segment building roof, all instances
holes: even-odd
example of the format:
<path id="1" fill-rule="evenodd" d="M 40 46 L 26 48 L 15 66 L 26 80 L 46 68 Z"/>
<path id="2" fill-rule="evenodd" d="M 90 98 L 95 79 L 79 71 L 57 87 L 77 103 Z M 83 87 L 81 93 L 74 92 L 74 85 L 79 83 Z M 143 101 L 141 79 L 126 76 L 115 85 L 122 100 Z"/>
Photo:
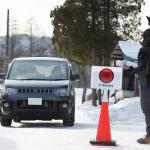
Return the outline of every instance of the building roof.
<path id="1" fill-rule="evenodd" d="M 112 54 L 111 53 L 111 58 L 114 60 L 124 60 L 131 61 L 133 62 L 137 60 L 139 49 L 142 47 L 140 43 L 133 42 L 127 41 L 119 41 L 114 50 Z"/>
<path id="2" fill-rule="evenodd" d="M 133 42 L 127 41 L 120 41 L 119 40 L 118 45 L 120 48 L 120 49 L 124 55 L 124 59 L 127 60 L 131 60 L 129 59 L 133 60 L 137 60 L 139 49 L 142 47 L 140 43 Z"/>

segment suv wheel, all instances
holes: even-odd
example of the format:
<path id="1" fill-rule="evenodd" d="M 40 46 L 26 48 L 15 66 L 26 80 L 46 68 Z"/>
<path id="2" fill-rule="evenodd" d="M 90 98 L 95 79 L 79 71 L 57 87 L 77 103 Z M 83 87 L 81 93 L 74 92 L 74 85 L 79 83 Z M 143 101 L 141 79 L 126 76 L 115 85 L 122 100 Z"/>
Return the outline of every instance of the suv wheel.
<path id="1" fill-rule="evenodd" d="M 2 117 L 1 106 L 1 102 L 0 104 L 0 122 Z"/>
<path id="2" fill-rule="evenodd" d="M 66 126 L 73 126 L 74 125 L 74 121 L 70 120 L 63 120 L 63 125 Z"/>
<path id="3" fill-rule="evenodd" d="M 0 122 L 2 119 L 2 115 L 0 110 Z"/>
<path id="4" fill-rule="evenodd" d="M 12 119 L 4 117 L 1 117 L 1 126 L 11 126 L 12 120 Z"/>
<path id="5" fill-rule="evenodd" d="M 73 126 L 74 125 L 75 117 L 75 102 L 73 100 L 73 104 L 71 113 L 68 118 L 69 119 L 64 119 L 63 121 L 63 125 L 66 126 Z"/>
<path id="6" fill-rule="evenodd" d="M 2 117 L 1 109 L 0 112 L 0 122 Z"/>

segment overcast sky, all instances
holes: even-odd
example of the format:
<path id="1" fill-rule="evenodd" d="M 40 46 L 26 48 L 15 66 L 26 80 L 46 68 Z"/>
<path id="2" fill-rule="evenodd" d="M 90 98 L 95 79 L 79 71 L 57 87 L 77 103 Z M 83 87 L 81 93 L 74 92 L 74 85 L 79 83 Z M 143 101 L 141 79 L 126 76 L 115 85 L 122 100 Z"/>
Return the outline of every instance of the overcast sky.
<path id="1" fill-rule="evenodd" d="M 53 29 L 49 15 L 51 10 L 58 5 L 62 5 L 65 0 L 0 0 L 0 35 L 2 35 L 6 34 L 6 14 L 8 7 L 10 10 L 10 16 L 14 18 L 15 19 L 12 19 L 17 21 L 17 25 L 19 28 L 19 32 L 21 32 L 22 33 L 27 31 L 27 20 L 32 17 L 35 19 L 36 27 L 36 34 L 40 35 L 42 34 L 51 36 L 52 34 Z M 146 4 L 142 9 L 142 25 L 140 29 L 143 30 L 144 30 L 148 27 L 147 24 L 146 15 L 150 16 L 150 10 L 149 12 L 150 4 L 150 0 L 145 0 Z"/>
<path id="2" fill-rule="evenodd" d="M 142 18 L 141 22 L 142 24 L 140 29 L 143 31 L 149 27 L 148 24 L 146 17 L 146 16 L 150 16 L 150 0 L 144 0 L 146 4 L 142 7 L 142 11 L 141 14 Z"/>
<path id="3" fill-rule="evenodd" d="M 10 20 L 12 17 L 17 21 L 17 25 L 20 29 L 22 32 L 26 32 L 27 28 L 27 20 L 32 17 L 34 18 L 37 25 L 37 29 L 39 34 L 44 34 L 49 35 L 51 36 L 53 28 L 52 27 L 50 17 L 49 18 L 50 12 L 51 10 L 58 5 L 62 5 L 65 0 L 0 0 L 0 34 L 5 34 L 6 22 L 6 14 L 8 7 L 10 10 Z"/>

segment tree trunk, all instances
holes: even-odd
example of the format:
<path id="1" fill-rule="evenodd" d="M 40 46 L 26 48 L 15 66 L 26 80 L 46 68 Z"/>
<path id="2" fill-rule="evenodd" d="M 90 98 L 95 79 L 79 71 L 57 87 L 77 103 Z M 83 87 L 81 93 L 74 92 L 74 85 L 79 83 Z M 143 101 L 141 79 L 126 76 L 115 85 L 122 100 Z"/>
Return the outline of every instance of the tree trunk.
<path id="1" fill-rule="evenodd" d="M 101 89 L 98 90 L 98 95 L 99 105 L 101 105 L 102 101 Z"/>
<path id="2" fill-rule="evenodd" d="M 83 89 L 82 99 L 82 103 L 83 103 L 87 100 L 84 98 L 86 98 L 87 84 L 86 71 L 86 66 L 82 64 L 80 67 L 80 75 Z"/>
<path id="3" fill-rule="evenodd" d="M 86 95 L 87 87 L 85 87 L 87 86 L 83 87 L 83 91 L 82 100 L 82 104 L 86 101 L 85 97 L 86 99 Z"/>
<path id="4" fill-rule="evenodd" d="M 93 106 L 97 106 L 97 96 L 96 89 L 92 89 L 92 104 Z"/>

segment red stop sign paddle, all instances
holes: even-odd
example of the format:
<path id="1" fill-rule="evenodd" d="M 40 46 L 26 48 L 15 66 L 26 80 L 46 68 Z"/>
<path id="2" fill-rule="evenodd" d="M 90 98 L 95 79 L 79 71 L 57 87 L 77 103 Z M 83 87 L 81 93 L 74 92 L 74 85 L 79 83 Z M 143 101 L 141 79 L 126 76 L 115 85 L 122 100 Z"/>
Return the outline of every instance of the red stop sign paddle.
<path id="1" fill-rule="evenodd" d="M 99 74 L 99 78 L 102 82 L 106 83 L 110 83 L 114 78 L 114 74 L 112 70 L 108 69 L 104 69 L 102 70 L 101 70 Z"/>

